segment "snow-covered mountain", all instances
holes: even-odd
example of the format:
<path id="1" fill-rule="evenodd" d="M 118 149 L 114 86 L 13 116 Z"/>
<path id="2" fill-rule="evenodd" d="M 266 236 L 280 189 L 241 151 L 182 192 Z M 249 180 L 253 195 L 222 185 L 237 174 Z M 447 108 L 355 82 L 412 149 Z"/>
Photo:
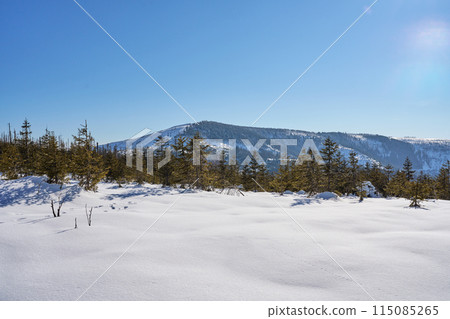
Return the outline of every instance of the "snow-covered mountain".
<path id="1" fill-rule="evenodd" d="M 166 136 L 173 140 L 179 136 L 193 137 L 196 132 L 208 140 L 223 140 L 221 141 L 210 141 L 214 148 L 227 147 L 231 140 L 236 140 L 237 158 L 240 164 L 250 152 L 241 140 L 247 139 L 254 145 L 261 139 L 266 139 L 264 145 L 260 148 L 259 152 L 270 168 L 274 168 L 279 165 L 280 146 L 270 145 L 270 139 L 297 139 L 297 146 L 288 146 L 288 157 L 296 159 L 306 139 L 312 139 L 320 150 L 323 141 L 328 137 L 339 144 L 341 152 L 346 156 L 353 150 L 357 153 L 361 164 L 368 162 L 376 162 L 382 165 L 391 164 L 395 169 L 400 169 L 406 157 L 411 160 L 416 170 L 431 174 L 436 174 L 444 162 L 450 158 L 450 140 L 436 139 L 398 138 L 369 134 L 353 134 L 337 132 L 311 132 L 298 130 L 239 126 L 209 121 L 203 121 L 199 123 L 180 125 L 159 131 L 157 135 Z M 133 142 L 133 146 L 145 141 L 143 146 L 151 146 L 155 140 L 148 141 L 151 133 L 140 138 Z M 126 150 L 126 140 L 106 144 L 102 146 Z"/>

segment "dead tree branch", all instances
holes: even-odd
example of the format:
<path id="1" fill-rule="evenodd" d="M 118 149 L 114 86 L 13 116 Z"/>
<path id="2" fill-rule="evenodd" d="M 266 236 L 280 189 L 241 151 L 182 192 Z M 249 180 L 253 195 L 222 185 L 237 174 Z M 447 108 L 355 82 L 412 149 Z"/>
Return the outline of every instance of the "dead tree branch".
<path id="1" fill-rule="evenodd" d="M 88 226 L 91 226 L 92 220 L 93 207 L 90 208 L 88 212 L 87 203 L 85 206 L 86 215 L 88 224 Z"/>

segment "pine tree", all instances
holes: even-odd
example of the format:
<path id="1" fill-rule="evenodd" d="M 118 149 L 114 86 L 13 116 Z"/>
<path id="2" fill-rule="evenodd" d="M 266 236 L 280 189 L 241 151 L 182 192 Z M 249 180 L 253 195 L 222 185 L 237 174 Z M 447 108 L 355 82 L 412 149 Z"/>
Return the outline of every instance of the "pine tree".
<path id="1" fill-rule="evenodd" d="M 399 197 L 405 197 L 407 192 L 407 189 L 409 181 L 407 180 L 405 172 L 401 171 L 397 171 L 393 176 L 391 179 L 387 184 L 384 190 L 385 190 L 386 195 L 390 196 Z"/>
<path id="2" fill-rule="evenodd" d="M 428 197 L 431 191 L 427 177 L 425 175 L 421 174 L 416 180 L 408 182 L 407 187 L 407 195 L 411 201 L 409 206 L 412 207 L 417 208 L 421 207 L 420 203 Z"/>
<path id="3" fill-rule="evenodd" d="M 393 175 L 394 171 L 393 166 L 389 164 L 387 166 L 386 164 L 384 171 L 385 169 L 385 173 L 387 180 L 388 183 L 391 179 Z"/>
<path id="4" fill-rule="evenodd" d="M 154 151 L 154 169 L 158 182 L 164 186 L 170 186 L 172 178 L 173 171 L 172 162 L 170 161 L 164 165 L 158 168 L 159 163 L 165 159 L 167 152 L 171 152 L 169 146 L 167 142 L 163 142 L 163 137 L 161 136 L 156 140 L 156 144 L 160 146 Z"/>
<path id="5" fill-rule="evenodd" d="M 73 136 L 74 140 L 74 143 L 72 147 L 72 155 L 71 166 L 73 174 L 79 181 L 79 185 L 86 190 L 91 190 L 95 191 L 97 188 L 97 184 L 107 175 L 107 168 L 103 167 L 102 157 L 96 150 L 94 146 L 94 140 L 89 131 L 87 125 L 86 121 L 78 131 L 78 136 Z"/>
<path id="6" fill-rule="evenodd" d="M 53 132 L 46 130 L 45 135 L 40 139 L 40 143 L 37 154 L 37 158 L 36 162 L 37 170 L 39 174 L 48 176 L 47 182 L 50 183 L 63 184 L 66 179 L 66 175 L 68 171 L 68 161 L 62 142 L 58 142 Z"/>
<path id="7" fill-rule="evenodd" d="M 412 181 L 414 179 L 414 175 L 415 171 L 413 170 L 413 166 L 411 161 L 410 161 L 408 157 L 406 157 L 405 162 L 404 162 L 402 171 L 405 173 L 406 178 L 408 181 Z"/>
<path id="8" fill-rule="evenodd" d="M 340 151 L 338 150 L 336 153 L 334 169 L 334 177 L 335 175 L 334 185 L 332 185 L 333 190 L 339 194 L 347 193 L 349 188 L 348 172 L 349 170 L 348 165 L 346 160 Z"/>
<path id="9" fill-rule="evenodd" d="M 0 172 L 2 172 L 7 179 L 16 179 L 19 177 L 21 164 L 21 159 L 19 151 L 16 145 L 12 143 L 7 143 L 2 147 L 2 151 L 0 155 Z"/>
<path id="10" fill-rule="evenodd" d="M 31 174 L 33 169 L 32 155 L 33 153 L 31 149 L 32 145 L 32 141 L 31 136 L 32 133 L 30 129 L 31 125 L 26 118 L 21 127 L 21 131 L 19 132 L 20 138 L 18 141 L 18 145 L 22 163 L 20 164 L 22 172 L 25 176 Z"/>
<path id="11" fill-rule="evenodd" d="M 187 152 L 190 158 L 193 176 L 189 183 L 192 185 L 196 180 L 195 187 L 197 188 L 204 189 L 208 189 L 212 187 L 213 181 L 211 170 L 211 167 L 207 161 L 207 155 L 211 153 L 210 147 L 201 136 L 197 131 L 192 138 L 188 140 L 187 145 Z M 195 157 L 198 155 L 197 159 Z"/>
<path id="12" fill-rule="evenodd" d="M 314 158 L 312 161 L 306 161 L 300 166 L 301 175 L 300 179 L 304 181 L 305 191 L 311 196 L 319 192 L 322 187 L 323 182 L 322 170 Z M 312 151 L 310 150 L 308 152 L 312 157 Z"/>
<path id="13" fill-rule="evenodd" d="M 247 164 L 243 166 L 241 173 L 241 182 L 243 187 L 245 191 L 249 191 L 253 189 L 254 189 L 254 182 L 252 179 L 249 165 Z"/>
<path id="14" fill-rule="evenodd" d="M 302 186 L 298 175 L 298 167 L 294 166 L 294 164 L 289 160 L 286 165 L 280 165 L 278 171 L 274 176 L 274 177 L 270 183 L 270 189 L 276 192 L 282 193 L 288 190 L 295 190 Z"/>
<path id="15" fill-rule="evenodd" d="M 348 172 L 349 178 L 349 182 L 348 187 L 349 193 L 356 194 L 357 190 L 358 183 L 360 182 L 360 167 L 358 163 L 358 160 L 357 155 L 354 151 L 349 154 L 349 168 Z"/>
<path id="16" fill-rule="evenodd" d="M 109 149 L 102 153 L 103 158 L 104 162 L 104 167 L 108 168 L 105 178 L 108 182 L 117 182 L 120 188 L 125 183 L 130 180 L 130 176 L 129 170 L 126 165 L 126 159 L 124 155 L 119 154 L 115 146 L 113 151 L 109 150 Z"/>
<path id="17" fill-rule="evenodd" d="M 230 183 L 229 184 L 229 186 L 233 186 L 235 187 L 241 184 L 241 176 L 240 172 L 239 165 L 235 164 L 231 165 L 228 165 L 227 173 L 226 178 L 226 182 Z"/>
<path id="18" fill-rule="evenodd" d="M 333 184 L 335 181 L 335 177 L 336 157 L 338 150 L 338 145 L 328 137 L 323 143 L 323 147 L 320 152 L 325 163 L 322 168 L 323 173 L 325 180 L 325 186 L 327 191 L 333 191 Z"/>
<path id="19" fill-rule="evenodd" d="M 222 150 L 219 155 L 219 159 L 217 163 L 213 167 L 213 169 L 215 177 L 215 181 L 214 185 L 219 188 L 223 189 L 228 186 L 231 186 L 229 180 L 228 182 L 230 175 L 229 168 L 227 164 L 225 151 L 223 150 Z"/>
<path id="20" fill-rule="evenodd" d="M 247 185 L 251 190 L 256 191 L 265 191 L 268 187 L 269 174 L 264 164 L 259 164 L 255 157 L 256 156 L 252 156 L 251 160 L 248 166 L 248 175 L 249 181 L 248 179 Z"/>
<path id="21" fill-rule="evenodd" d="M 376 189 L 382 191 L 380 192 L 384 194 L 384 190 L 389 180 L 386 175 L 381 168 L 379 164 L 375 162 L 374 164 L 373 162 L 369 173 L 367 177 L 367 181 L 368 179 Z"/>
<path id="22" fill-rule="evenodd" d="M 192 179 L 192 162 L 191 155 L 189 152 L 187 144 L 188 142 L 186 137 L 180 136 L 176 140 L 172 147 L 174 154 L 174 158 L 172 162 L 174 172 L 173 177 L 175 183 L 179 183 L 184 188 L 186 184 L 190 184 Z"/>
<path id="23" fill-rule="evenodd" d="M 438 198 L 443 199 L 450 200 L 450 160 L 447 160 L 442 166 L 436 179 L 436 189 L 438 197 Z"/>

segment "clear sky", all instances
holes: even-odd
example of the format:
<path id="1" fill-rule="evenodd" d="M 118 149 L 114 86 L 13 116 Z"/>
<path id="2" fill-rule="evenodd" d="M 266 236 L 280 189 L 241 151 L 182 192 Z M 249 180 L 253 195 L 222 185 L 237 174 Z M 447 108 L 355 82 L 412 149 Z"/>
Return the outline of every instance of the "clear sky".
<path id="1" fill-rule="evenodd" d="M 240 125 L 250 125 L 269 104 L 279 95 L 371 4 L 372 0 L 345 0 L 221 1 L 209 0 L 172 1 L 147 1 L 77 0 L 81 5 L 153 76 L 198 120 L 211 120 Z M 450 0 L 380 0 L 372 8 L 284 97 L 257 122 L 257 126 L 287 128 L 315 131 L 336 131 L 404 136 L 450 138 Z M 86 118 L 99 143 L 124 139 L 145 128 L 156 130 L 192 121 L 96 24 L 71 0 L 22 1 L 0 1 L 0 131 L 5 131 L 9 122 L 17 128 L 26 116 L 32 124 L 33 133 L 41 134 L 47 127 L 68 139 Z"/>

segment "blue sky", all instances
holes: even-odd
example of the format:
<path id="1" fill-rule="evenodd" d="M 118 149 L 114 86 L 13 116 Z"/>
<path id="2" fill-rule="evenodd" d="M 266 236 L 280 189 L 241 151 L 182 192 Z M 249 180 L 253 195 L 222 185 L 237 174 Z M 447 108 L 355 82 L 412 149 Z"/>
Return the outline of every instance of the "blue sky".
<path id="1" fill-rule="evenodd" d="M 204 1 L 129 1 L 79 0 L 80 4 L 198 120 L 212 120 L 240 125 L 250 125 L 266 107 L 300 75 L 372 2 L 364 0 Z M 450 138 L 450 0 L 380 0 L 255 126 L 289 128 L 314 131 L 333 131 L 375 133 L 382 135 Z M 193 121 L 127 57 L 72 0 L 22 1 L 0 1 L 0 131 L 6 130 L 8 123 L 18 128 L 25 117 L 29 118 L 35 135 L 41 134 L 46 127 L 67 138 L 74 134 L 81 123 L 87 120 L 94 135 L 100 143 L 124 139 L 146 127 L 156 130 Z"/>

